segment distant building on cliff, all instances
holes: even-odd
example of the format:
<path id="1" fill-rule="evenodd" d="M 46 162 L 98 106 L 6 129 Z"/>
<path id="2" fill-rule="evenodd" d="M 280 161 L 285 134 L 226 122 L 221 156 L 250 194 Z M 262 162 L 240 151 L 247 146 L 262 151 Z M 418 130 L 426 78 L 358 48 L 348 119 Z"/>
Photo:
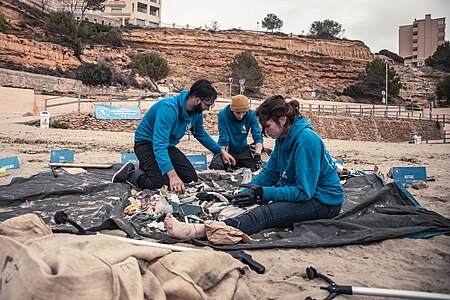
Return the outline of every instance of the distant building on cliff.
<path id="1" fill-rule="evenodd" d="M 424 19 L 414 21 L 412 25 L 399 26 L 399 55 L 403 57 L 405 64 L 415 64 L 419 66 L 424 65 L 425 59 L 432 55 L 436 51 L 437 47 L 445 42 L 445 17 L 435 19 L 431 19 L 431 14 L 427 14 Z"/>
<path id="2" fill-rule="evenodd" d="M 113 18 L 117 18 L 121 20 L 122 25 L 133 24 L 131 25 L 148 26 L 161 26 L 161 10 L 162 0 L 105 0 L 105 6 L 104 15 Z"/>
<path id="3" fill-rule="evenodd" d="M 162 0 L 106 0 L 104 3 L 104 11 L 86 11 L 83 18 L 87 21 L 97 23 L 114 26 L 126 25 L 128 24 L 142 26 L 161 26 L 161 14 Z M 75 17 L 79 19 L 81 16 L 81 7 L 71 8 L 70 3 L 77 3 L 76 1 L 60 0 L 54 0 L 49 3 L 55 10 L 62 11 L 69 11 L 72 9 Z"/>

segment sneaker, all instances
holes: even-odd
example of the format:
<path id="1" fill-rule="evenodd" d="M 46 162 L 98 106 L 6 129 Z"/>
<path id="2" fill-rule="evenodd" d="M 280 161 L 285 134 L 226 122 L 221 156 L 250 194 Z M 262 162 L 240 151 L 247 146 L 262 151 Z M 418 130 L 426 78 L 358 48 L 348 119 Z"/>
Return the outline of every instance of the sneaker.
<path id="1" fill-rule="evenodd" d="M 111 181 L 114 183 L 121 182 L 125 182 L 127 179 L 129 173 L 135 169 L 135 167 L 133 163 L 132 162 L 128 162 L 122 166 L 121 169 L 116 172 L 113 176 Z"/>

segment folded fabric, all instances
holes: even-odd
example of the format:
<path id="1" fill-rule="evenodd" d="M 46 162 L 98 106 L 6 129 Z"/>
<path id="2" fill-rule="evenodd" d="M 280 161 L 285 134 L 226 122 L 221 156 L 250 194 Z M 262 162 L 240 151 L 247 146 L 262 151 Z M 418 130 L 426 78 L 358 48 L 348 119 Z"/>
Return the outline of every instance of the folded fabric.
<path id="1" fill-rule="evenodd" d="M 208 241 L 212 242 L 214 244 L 221 245 L 225 245 L 236 244 L 242 241 L 249 244 L 252 240 L 249 236 L 238 229 L 227 225 L 225 223 L 219 222 L 209 221 L 205 221 L 204 226 L 205 224 L 205 230 Z"/>

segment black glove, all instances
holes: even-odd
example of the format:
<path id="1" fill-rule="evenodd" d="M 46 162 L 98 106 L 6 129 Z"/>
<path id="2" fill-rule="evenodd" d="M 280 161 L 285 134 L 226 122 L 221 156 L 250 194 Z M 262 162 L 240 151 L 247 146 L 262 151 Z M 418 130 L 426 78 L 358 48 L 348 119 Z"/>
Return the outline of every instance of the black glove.
<path id="1" fill-rule="evenodd" d="M 213 202 L 217 201 L 221 201 L 218 196 L 213 194 L 210 192 L 214 192 L 220 194 L 225 197 L 228 201 L 232 200 L 234 197 L 234 195 L 232 194 L 226 193 L 222 193 L 217 190 L 203 190 L 205 191 L 198 192 L 196 195 L 197 198 L 201 201 L 209 201 L 207 202 L 213 201 Z"/>
<path id="2" fill-rule="evenodd" d="M 253 171 L 259 170 L 262 167 L 263 163 L 261 157 L 261 155 L 259 154 L 255 154 L 254 157 L 254 169 Z"/>
<path id="3" fill-rule="evenodd" d="M 243 192 L 239 192 L 238 194 L 234 195 L 234 199 L 231 201 L 233 205 L 240 207 L 244 207 L 253 205 L 262 202 L 263 194 L 263 189 L 261 186 L 253 184 L 241 184 L 240 187 L 244 187 L 249 189 Z"/>

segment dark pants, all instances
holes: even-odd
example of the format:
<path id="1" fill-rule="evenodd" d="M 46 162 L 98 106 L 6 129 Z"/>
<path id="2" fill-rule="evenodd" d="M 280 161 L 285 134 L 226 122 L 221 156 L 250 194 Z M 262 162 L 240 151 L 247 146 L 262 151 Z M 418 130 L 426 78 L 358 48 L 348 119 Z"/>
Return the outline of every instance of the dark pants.
<path id="1" fill-rule="evenodd" d="M 143 170 L 145 173 L 138 178 L 137 182 L 139 187 L 143 189 L 157 189 L 165 185 L 169 187 L 169 179 L 167 175 L 162 175 L 162 174 L 157 164 L 153 150 L 153 146 L 151 142 L 143 141 L 145 142 L 135 142 L 134 149 L 136 155 L 139 161 L 139 169 Z M 199 181 L 195 170 L 190 162 L 184 154 L 176 147 L 169 147 L 168 152 L 171 162 L 177 174 L 184 183 L 188 183 L 194 181 Z"/>
<path id="2" fill-rule="evenodd" d="M 315 199 L 312 199 L 308 201 L 296 202 L 278 201 L 258 206 L 250 211 L 238 217 L 226 219 L 224 222 L 228 225 L 238 229 L 247 234 L 253 234 L 265 229 L 276 228 L 284 228 L 292 226 L 295 223 L 309 220 L 324 219 L 329 219 L 333 218 L 339 214 L 342 205 L 330 205 L 324 204 Z"/>
<path id="3" fill-rule="evenodd" d="M 231 155 L 235 158 L 236 162 L 235 168 L 242 168 L 240 167 L 249 168 L 253 170 L 256 168 L 256 167 L 252 152 L 250 148 L 250 146 L 246 146 L 241 152 L 234 154 L 230 153 L 230 156 Z M 221 170 L 226 170 L 228 166 L 223 165 L 222 155 L 219 153 L 214 156 L 209 166 L 210 169 Z"/>

